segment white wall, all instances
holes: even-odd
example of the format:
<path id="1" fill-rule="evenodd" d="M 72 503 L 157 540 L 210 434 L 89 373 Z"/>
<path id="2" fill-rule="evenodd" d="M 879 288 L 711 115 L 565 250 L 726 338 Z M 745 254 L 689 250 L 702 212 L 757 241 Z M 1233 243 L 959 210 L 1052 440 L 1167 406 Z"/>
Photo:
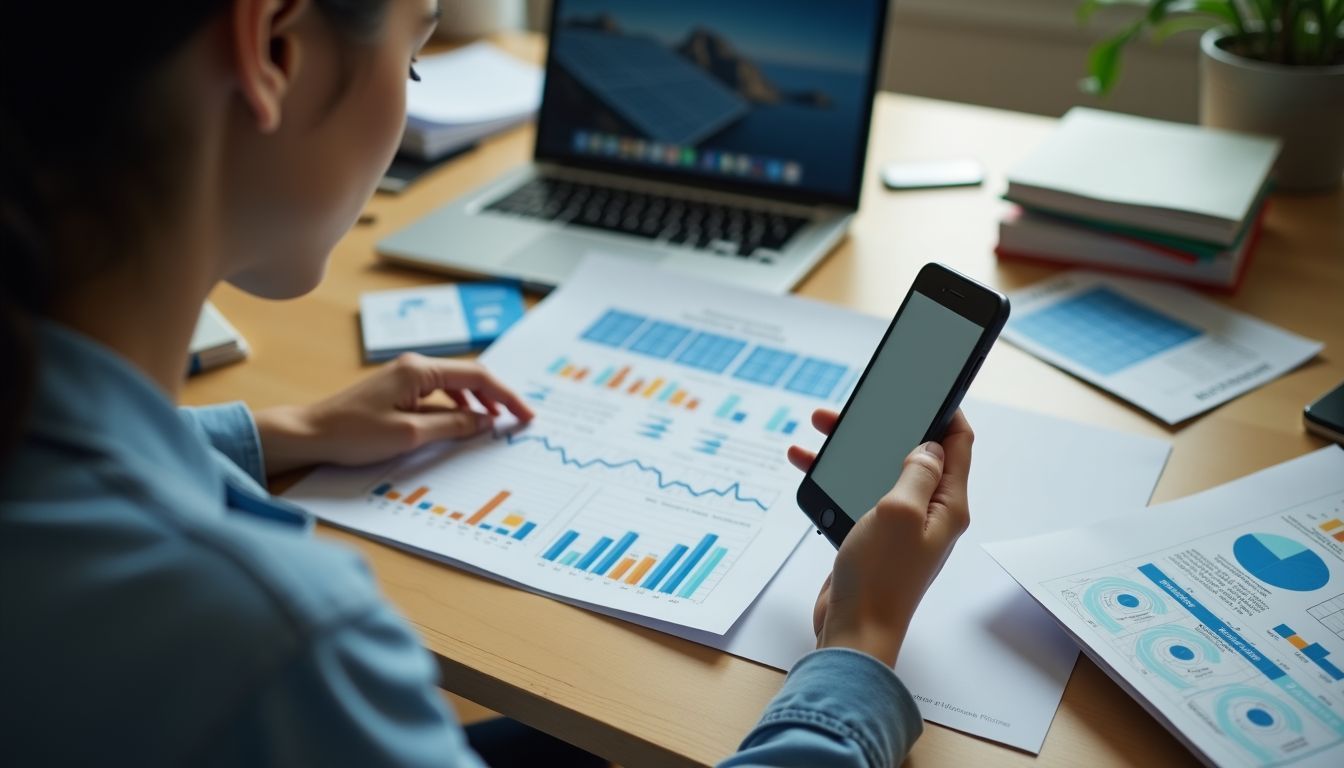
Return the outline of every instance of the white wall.
<path id="1" fill-rule="evenodd" d="M 1084 76 L 1088 49 L 1140 9 L 1125 7 L 1104 13 L 1084 27 L 1075 20 L 1075 0 L 895 0 L 889 19 L 883 87 L 889 90 L 1057 116 L 1075 103 L 1194 123 L 1197 116 L 1198 33 L 1184 33 L 1158 46 L 1141 39 L 1127 48 L 1118 87 L 1104 100 L 1080 92 L 1077 83 Z"/>

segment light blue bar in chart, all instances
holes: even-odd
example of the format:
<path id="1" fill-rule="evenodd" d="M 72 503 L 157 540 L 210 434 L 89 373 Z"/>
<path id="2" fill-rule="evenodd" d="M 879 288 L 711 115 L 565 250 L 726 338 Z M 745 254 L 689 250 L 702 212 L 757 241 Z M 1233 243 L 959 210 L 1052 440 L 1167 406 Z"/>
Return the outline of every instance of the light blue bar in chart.
<path id="1" fill-rule="evenodd" d="M 645 589 L 654 589 L 669 571 L 675 566 L 678 561 L 686 552 L 688 548 L 682 544 L 676 544 L 665 557 L 662 562 L 646 580 L 640 585 Z"/>
<path id="2" fill-rule="evenodd" d="M 568 362 L 565 357 L 558 357 L 555 361 L 548 369 L 548 373 L 555 374 L 560 372 Z"/>
<path id="3" fill-rule="evenodd" d="M 720 562 L 726 554 L 726 548 L 720 547 L 715 550 L 677 595 L 682 598 L 689 598 L 697 591 L 701 584 Z"/>
<path id="4" fill-rule="evenodd" d="M 666 402 L 677 390 L 679 385 L 675 382 L 673 382 L 665 386 L 663 390 L 657 399 L 660 402 Z"/>
<path id="5" fill-rule="evenodd" d="M 614 375 L 616 368 L 612 366 L 605 369 L 599 377 L 594 381 L 594 385 L 599 386 L 603 385 Z"/>
<path id="6" fill-rule="evenodd" d="M 573 564 L 575 560 L 579 557 L 579 553 L 575 551 L 568 554 L 560 561 L 562 565 L 568 566 Z"/>
<path id="7" fill-rule="evenodd" d="M 633 532 L 627 532 L 619 541 L 616 546 L 598 565 L 592 572 L 598 575 L 605 575 L 608 570 L 615 564 L 626 551 L 631 544 L 637 539 L 638 535 Z"/>
<path id="8" fill-rule="evenodd" d="M 766 426 L 767 431 L 777 431 L 783 424 L 787 418 L 789 412 L 787 407 L 780 407 L 773 415 L 768 422 Z"/>
<path id="9" fill-rule="evenodd" d="M 690 555 L 659 590 L 664 593 L 672 594 L 719 537 L 715 534 L 707 534 L 700 541 Z"/>
<path id="10" fill-rule="evenodd" d="M 740 400 L 740 397 L 736 395 L 730 395 L 724 402 L 716 412 L 716 416 L 720 418 L 728 418 L 732 413 L 737 404 Z"/>

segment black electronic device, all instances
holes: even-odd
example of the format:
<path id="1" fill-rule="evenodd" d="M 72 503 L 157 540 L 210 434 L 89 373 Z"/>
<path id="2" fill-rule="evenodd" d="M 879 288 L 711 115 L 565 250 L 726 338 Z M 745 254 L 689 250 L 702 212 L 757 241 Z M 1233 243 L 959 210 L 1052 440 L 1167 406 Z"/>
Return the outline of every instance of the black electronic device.
<path id="1" fill-rule="evenodd" d="M 1304 423 L 1308 430 L 1331 441 L 1344 445 L 1344 382 L 1340 385 L 1305 407 L 1303 415 Z"/>
<path id="2" fill-rule="evenodd" d="M 895 484 L 907 453 L 924 441 L 940 439 L 1008 317 L 1010 304 L 1005 296 L 945 266 L 931 263 L 922 268 L 840 415 L 839 420 L 798 489 L 798 505 L 837 548 L 853 526 Z"/>

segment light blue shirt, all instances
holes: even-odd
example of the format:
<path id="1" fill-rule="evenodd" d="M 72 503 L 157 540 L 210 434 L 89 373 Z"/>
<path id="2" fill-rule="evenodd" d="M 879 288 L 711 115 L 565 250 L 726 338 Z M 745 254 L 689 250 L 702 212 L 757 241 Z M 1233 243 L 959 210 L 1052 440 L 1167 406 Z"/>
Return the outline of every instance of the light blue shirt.
<path id="1" fill-rule="evenodd" d="M 480 766 L 461 729 L 436 692 L 436 666 L 405 623 L 381 596 L 367 567 L 356 553 L 310 536 L 311 517 L 265 491 L 263 458 L 253 419 L 242 404 L 177 410 L 152 383 L 111 351 L 76 333 L 46 323 L 40 329 L 40 366 L 36 399 L 22 442 L 0 475 L 0 764 Z M 913 700 L 890 669 L 866 654 L 827 649 L 800 660 L 739 751 L 723 766 L 886 766 L 902 760 L 923 726 Z"/>

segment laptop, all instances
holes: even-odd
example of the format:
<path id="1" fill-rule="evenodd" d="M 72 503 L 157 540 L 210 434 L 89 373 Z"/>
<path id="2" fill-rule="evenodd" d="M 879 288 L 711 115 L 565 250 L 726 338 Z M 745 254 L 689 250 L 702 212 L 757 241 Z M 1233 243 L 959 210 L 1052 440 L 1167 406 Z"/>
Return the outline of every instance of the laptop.
<path id="1" fill-rule="evenodd" d="M 634 0 L 554 0 L 545 83 L 532 162 L 490 182 L 378 243 L 386 261 L 460 274 L 507 279 L 542 292 L 560 284 L 587 254 L 600 252 L 766 292 L 785 293 L 798 283 L 841 240 L 859 203 L 887 4 L 886 0 L 848 0 L 842 9 L 822 0 L 680 0 L 672 4 Z"/>

